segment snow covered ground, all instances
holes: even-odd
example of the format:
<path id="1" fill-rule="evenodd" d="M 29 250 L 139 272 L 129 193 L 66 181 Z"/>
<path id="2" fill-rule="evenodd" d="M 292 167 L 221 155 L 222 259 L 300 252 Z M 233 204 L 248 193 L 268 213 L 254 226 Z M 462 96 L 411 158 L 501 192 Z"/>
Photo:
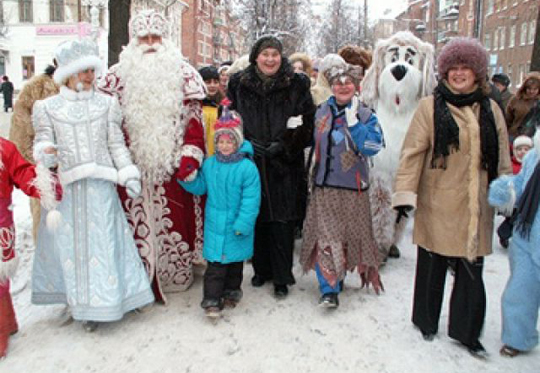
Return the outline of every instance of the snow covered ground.
<path id="1" fill-rule="evenodd" d="M 411 243 L 410 230 L 402 245 L 402 258 L 390 261 L 381 273 L 387 291 L 380 296 L 360 288 L 358 276 L 354 274 L 348 276 L 339 309 L 328 312 L 317 307 L 318 293 L 314 274 L 301 275 L 299 266 L 295 265 L 296 284 L 287 299 L 278 301 L 273 298 L 271 285 L 255 289 L 248 284 L 253 272 L 250 265 L 245 268 L 244 299 L 236 309 L 226 311 L 223 319 L 214 325 L 205 318 L 199 306 L 202 284 L 200 275 L 189 292 L 171 294 L 168 306 L 156 305 L 141 314 L 128 313 L 122 322 L 103 325 L 94 333 L 86 333 L 78 322 L 63 325 L 63 306 L 39 307 L 30 304 L 30 282 L 33 247 L 30 234 L 31 222 L 26 197 L 17 191 L 14 200 L 19 247 L 23 260 L 13 287 L 15 305 L 20 327 L 19 333 L 11 338 L 9 354 L 6 360 L 0 362 L 0 372 L 19 373 L 44 372 L 160 372 L 190 372 L 203 373 L 226 372 L 425 372 L 540 372 L 540 347 L 526 355 L 512 359 L 499 357 L 501 323 L 500 318 L 500 297 L 509 273 L 506 252 L 498 247 L 486 261 L 484 274 L 488 296 L 487 316 L 482 341 L 490 354 L 487 361 L 476 360 L 446 335 L 448 309 L 447 298 L 442 313 L 439 333 L 433 342 L 425 342 L 410 320 L 416 249 Z"/>

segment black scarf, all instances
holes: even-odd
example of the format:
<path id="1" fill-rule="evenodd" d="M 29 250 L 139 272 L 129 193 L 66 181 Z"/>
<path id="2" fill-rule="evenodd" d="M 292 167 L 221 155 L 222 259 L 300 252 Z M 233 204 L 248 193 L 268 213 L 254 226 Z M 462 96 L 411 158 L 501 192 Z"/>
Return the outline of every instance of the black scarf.
<path id="1" fill-rule="evenodd" d="M 440 81 L 434 92 L 434 119 L 435 133 L 433 157 L 431 163 L 431 168 L 441 168 L 446 169 L 446 157 L 453 151 L 459 150 L 459 128 L 447 105 L 449 103 L 457 107 L 471 106 L 476 102 L 480 102 L 480 119 L 479 117 L 482 158 L 481 162 L 483 169 L 487 170 L 489 181 L 495 180 L 498 173 L 499 153 L 498 138 L 494 115 L 491 109 L 491 104 L 489 98 L 484 94 L 480 88 L 469 94 L 453 94 L 443 82 Z"/>
<path id="2" fill-rule="evenodd" d="M 520 235 L 528 240 L 530 237 L 530 233 L 540 202 L 540 160 L 536 166 L 518 202 L 515 220 L 516 224 L 516 228 Z M 537 152 L 538 150 L 532 150 Z"/>

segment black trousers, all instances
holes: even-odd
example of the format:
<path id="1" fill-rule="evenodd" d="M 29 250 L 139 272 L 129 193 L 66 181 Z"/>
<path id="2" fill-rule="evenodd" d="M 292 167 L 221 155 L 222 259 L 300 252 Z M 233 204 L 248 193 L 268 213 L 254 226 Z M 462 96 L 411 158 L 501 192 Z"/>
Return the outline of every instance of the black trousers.
<path id="1" fill-rule="evenodd" d="M 292 272 L 294 241 L 295 221 L 288 221 L 286 222 L 275 222 L 257 223 L 255 229 L 255 237 L 254 254 L 252 262 L 254 268 L 255 274 L 266 280 L 272 280 L 275 285 L 291 285 L 296 283 Z"/>
<path id="2" fill-rule="evenodd" d="M 443 297 L 446 274 L 449 264 L 455 271 L 455 278 L 450 303 L 448 335 L 452 338 L 468 345 L 478 341 L 482 330 L 485 318 L 486 300 L 485 290 L 482 276 L 484 257 L 479 257 L 475 262 L 471 263 L 464 258 L 452 258 L 429 252 L 422 247 L 418 247 L 418 252 L 414 293 L 412 322 L 425 333 L 437 333 Z"/>
<path id="3" fill-rule="evenodd" d="M 233 296 L 238 297 L 237 293 L 241 293 L 241 286 L 243 278 L 243 262 L 237 262 L 225 264 L 214 262 L 208 262 L 204 276 L 203 289 L 203 303 L 212 306 L 221 305 L 222 299 L 229 294 L 236 294 Z"/>

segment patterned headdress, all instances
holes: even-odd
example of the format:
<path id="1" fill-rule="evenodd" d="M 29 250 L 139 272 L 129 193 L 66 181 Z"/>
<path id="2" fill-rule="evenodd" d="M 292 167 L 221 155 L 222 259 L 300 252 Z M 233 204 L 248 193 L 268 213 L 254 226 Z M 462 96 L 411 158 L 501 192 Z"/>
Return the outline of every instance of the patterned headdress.
<path id="1" fill-rule="evenodd" d="M 139 12 L 134 16 L 131 19 L 129 23 L 129 31 L 130 39 L 137 37 L 143 37 L 150 34 L 157 35 L 167 38 L 169 36 L 170 26 L 168 21 L 164 15 L 153 10 L 144 10 Z"/>
<path id="2" fill-rule="evenodd" d="M 237 112 L 230 110 L 226 105 L 223 109 L 222 114 L 218 120 L 215 124 L 215 128 L 214 141 L 216 144 L 220 136 L 225 134 L 231 136 L 236 143 L 236 147 L 239 148 L 243 142 L 244 138 L 243 136 L 242 121 L 240 116 Z"/>
<path id="3" fill-rule="evenodd" d="M 99 57 L 98 48 L 96 44 L 89 39 L 84 39 L 82 40 L 66 41 L 57 46 L 55 53 L 55 56 L 58 66 L 54 74 L 54 79 L 58 84 L 62 84 L 69 77 L 82 71 L 93 68 L 98 76 L 104 62 Z"/>

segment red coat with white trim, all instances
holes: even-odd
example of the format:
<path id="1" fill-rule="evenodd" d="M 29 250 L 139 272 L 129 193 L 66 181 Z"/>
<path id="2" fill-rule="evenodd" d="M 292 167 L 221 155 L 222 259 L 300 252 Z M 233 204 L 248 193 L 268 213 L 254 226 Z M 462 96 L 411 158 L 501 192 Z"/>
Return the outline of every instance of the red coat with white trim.
<path id="1" fill-rule="evenodd" d="M 14 187 L 17 187 L 29 196 L 39 198 L 39 194 L 37 189 L 32 183 L 36 176 L 35 166 L 25 160 L 12 142 L 0 137 L 0 246 L 2 254 L 2 259 L 0 262 L 0 285 L 6 281 L 8 277 L 12 276 L 16 268 L 14 240 L 15 240 L 15 232 L 13 220 L 13 214 L 10 208 L 12 201 L 12 192 Z"/>

